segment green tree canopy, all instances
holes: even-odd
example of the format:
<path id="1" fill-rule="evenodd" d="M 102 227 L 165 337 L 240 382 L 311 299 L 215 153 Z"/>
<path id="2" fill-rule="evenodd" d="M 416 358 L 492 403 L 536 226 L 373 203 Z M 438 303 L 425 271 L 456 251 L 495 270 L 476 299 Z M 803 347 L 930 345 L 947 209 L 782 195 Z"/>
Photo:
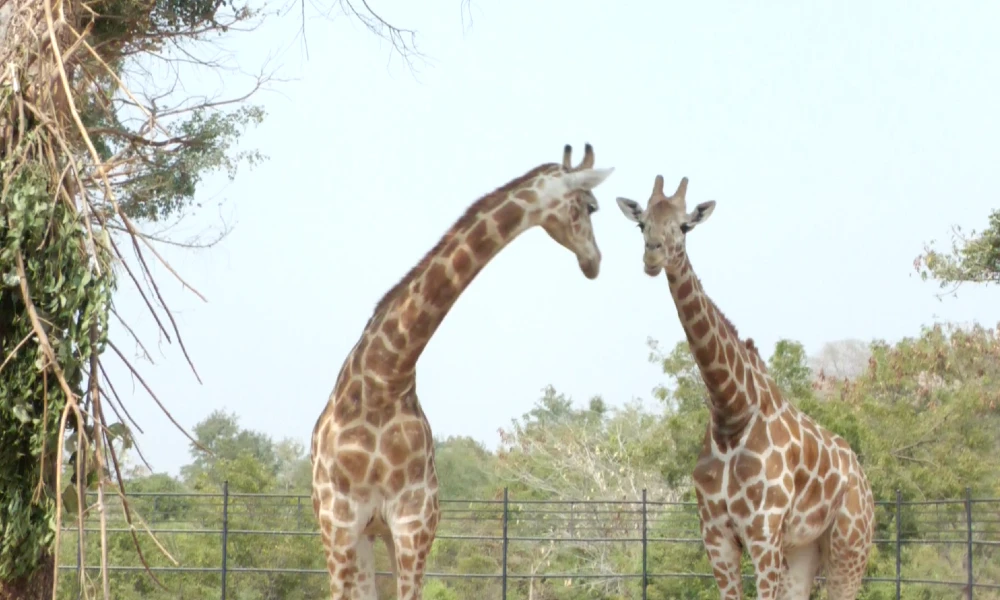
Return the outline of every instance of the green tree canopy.
<path id="1" fill-rule="evenodd" d="M 986 228 L 980 231 L 973 230 L 967 233 L 957 226 L 953 229 L 950 249 L 943 250 L 937 249 L 934 242 L 928 244 L 914 262 L 914 266 L 924 280 L 932 279 L 938 282 L 942 288 L 951 286 L 953 291 L 963 283 L 1000 283 L 1000 211 L 994 211 L 989 215 Z"/>

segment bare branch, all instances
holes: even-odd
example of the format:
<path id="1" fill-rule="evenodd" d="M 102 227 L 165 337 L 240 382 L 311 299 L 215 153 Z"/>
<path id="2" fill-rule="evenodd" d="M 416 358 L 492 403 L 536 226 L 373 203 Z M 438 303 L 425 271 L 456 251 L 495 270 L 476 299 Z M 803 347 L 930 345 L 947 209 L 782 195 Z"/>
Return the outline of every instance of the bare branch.
<path id="1" fill-rule="evenodd" d="M 149 385 L 145 381 L 134 367 L 114 344 L 109 340 L 108 345 L 119 357 L 147 392 L 153 399 L 161 410 L 175 426 L 180 431 L 191 441 L 194 446 L 210 455 L 214 454 L 202 445 L 179 423 L 167 409 Z"/>

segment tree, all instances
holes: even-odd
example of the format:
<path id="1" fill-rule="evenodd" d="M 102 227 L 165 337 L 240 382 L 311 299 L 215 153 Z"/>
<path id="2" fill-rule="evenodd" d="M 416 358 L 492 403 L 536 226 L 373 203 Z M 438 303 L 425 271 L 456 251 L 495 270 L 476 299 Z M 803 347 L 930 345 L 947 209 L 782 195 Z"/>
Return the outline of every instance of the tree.
<path id="1" fill-rule="evenodd" d="M 966 234 L 958 225 L 952 229 L 951 249 L 943 251 L 935 249 L 933 241 L 925 245 L 924 250 L 914 261 L 914 267 L 923 280 L 933 279 L 937 281 L 941 288 L 952 287 L 949 293 L 953 293 L 964 283 L 1000 283 L 1000 210 L 995 210 L 990 215 L 985 229 L 978 232 L 973 230 Z"/>
<path id="2" fill-rule="evenodd" d="M 0 340 L 4 349 L 3 393 L 0 397 L 0 422 L 4 423 L 1 521 L 11 526 L 0 545 L 0 597 L 37 597 L 54 582 L 52 559 L 63 507 L 81 509 L 86 487 L 102 491 L 118 467 L 112 442 L 116 436 L 128 436 L 124 423 L 109 423 L 104 410 L 118 411 L 111 385 L 101 382 L 101 355 L 107 346 L 113 293 L 118 284 L 115 268 L 121 266 L 139 284 L 122 248 L 131 247 L 145 276 L 149 276 L 148 261 L 160 256 L 135 224 L 180 214 L 193 202 L 196 185 L 205 172 L 224 168 L 233 175 L 239 162 L 258 160 L 259 155 L 230 152 L 243 126 L 260 121 L 261 111 L 249 105 L 226 113 L 209 104 L 193 104 L 149 88 L 160 102 L 127 91 L 122 80 L 138 78 L 130 68 L 155 55 L 175 59 L 175 44 L 255 17 L 249 7 L 194 0 L 169 4 L 136 2 L 60 3 L 57 11 L 49 0 L 24 0 L 5 3 L 0 19 L 0 58 L 8 70 L 0 99 L 0 222 L 0 272 L 3 284 L 0 304 Z M 151 300 L 139 286 L 150 307 L 165 303 L 154 281 Z M 68 460 L 62 449 L 67 429 L 71 434 Z M 162 332 L 180 342 L 176 327 Z M 65 476 L 60 466 L 66 458 L 69 469 Z"/>
<path id="3" fill-rule="evenodd" d="M 694 500 L 691 475 L 696 463 L 709 422 L 709 414 L 706 408 L 707 392 L 699 370 L 686 341 L 677 342 L 670 354 L 663 354 L 657 341 L 650 339 L 646 342 L 650 349 L 649 362 L 660 365 L 669 382 L 656 387 L 653 395 L 663 404 L 664 410 L 662 420 L 652 438 L 655 442 L 649 445 L 645 450 L 647 461 L 658 466 L 658 470 L 671 487 L 688 491 L 687 500 Z"/>
<path id="4" fill-rule="evenodd" d="M 307 449 L 299 442 L 289 439 L 285 439 L 276 443 L 274 447 L 278 462 L 276 490 L 285 493 L 311 493 L 312 477 L 312 466 Z"/>
<path id="5" fill-rule="evenodd" d="M 260 493 L 269 491 L 277 482 L 279 459 L 270 437 L 265 434 L 240 428 L 236 414 L 214 411 L 194 427 L 195 441 L 191 444 L 192 462 L 181 469 L 182 478 L 191 489 L 216 491 L 221 489 L 225 481 L 229 482 L 230 489 L 235 492 Z"/>
<path id="6" fill-rule="evenodd" d="M 108 335 L 113 316 L 127 335 L 133 332 L 114 309 L 113 296 L 123 275 L 150 309 L 161 335 L 187 354 L 179 331 L 149 267 L 154 260 L 166 264 L 156 246 L 166 241 L 143 231 L 146 224 L 181 218 L 198 207 L 195 194 L 204 175 L 221 170 L 233 178 L 240 167 L 252 166 L 264 157 L 255 151 L 237 151 L 235 145 L 245 128 L 263 120 L 263 110 L 245 101 L 270 80 L 263 72 L 238 97 L 204 102 L 185 94 L 181 79 L 226 66 L 205 57 L 206 44 L 220 33 L 252 30 L 267 12 L 246 2 L 214 0 L 173 0 L 169 2 L 12 0 L 0 4 L 0 272 L 0 485 L 0 598 L 38 598 L 55 583 L 53 556 L 58 554 L 62 518 L 78 515 L 90 488 L 103 503 L 107 484 L 123 482 L 114 446 L 130 436 L 121 401 L 103 371 L 104 350 L 134 368 Z M 417 56 L 411 31 L 393 27 L 363 3 L 335 0 L 335 4 L 387 40 L 405 57 Z M 106 571 L 102 577 L 103 596 L 110 595 Z"/>
<path id="7" fill-rule="evenodd" d="M 768 361 L 768 369 L 771 376 L 782 391 L 783 395 L 789 400 L 811 396 L 812 373 L 807 363 L 807 357 L 804 347 L 801 343 L 781 338 L 776 344 L 774 352 Z"/>
<path id="8" fill-rule="evenodd" d="M 563 501 L 545 510 L 513 501 L 515 536 L 559 537 L 559 543 L 542 543 L 521 547 L 508 562 L 519 572 L 538 574 L 551 570 L 581 572 L 596 576 L 580 584 L 591 595 L 581 596 L 574 585 L 561 597 L 536 578 L 524 583 L 528 598 L 570 597 L 630 597 L 636 592 L 634 582 L 617 579 L 617 573 L 634 569 L 640 559 L 636 545 L 587 541 L 594 537 L 611 539 L 636 536 L 642 532 L 635 503 L 646 489 L 648 498 L 658 502 L 678 500 L 678 494 L 665 485 L 654 467 L 648 463 L 648 449 L 657 443 L 657 416 L 633 402 L 620 409 L 609 409 L 600 397 L 592 399 L 585 408 L 573 408 L 572 401 L 549 386 L 531 411 L 512 423 L 510 430 L 501 430 L 501 446 L 497 460 L 498 472 L 514 499 Z M 553 513 L 568 511 L 572 517 Z"/>
<path id="9" fill-rule="evenodd" d="M 496 481 L 494 476 L 495 456 L 476 440 L 467 436 L 451 436 L 443 440 L 435 440 L 435 462 L 440 487 L 439 494 L 442 500 L 451 501 L 487 498 L 496 494 Z"/>

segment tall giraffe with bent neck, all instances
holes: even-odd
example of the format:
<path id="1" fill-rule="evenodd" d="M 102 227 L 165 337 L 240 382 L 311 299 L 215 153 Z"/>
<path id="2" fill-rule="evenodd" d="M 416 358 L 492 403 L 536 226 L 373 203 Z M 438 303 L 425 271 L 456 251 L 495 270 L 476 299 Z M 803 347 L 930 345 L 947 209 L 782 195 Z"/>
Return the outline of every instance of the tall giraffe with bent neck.
<path id="1" fill-rule="evenodd" d="M 845 440 L 825 429 L 784 399 L 751 340 L 741 341 L 735 328 L 706 294 L 686 254 L 686 234 L 708 219 L 717 204 L 713 200 L 699 204 L 688 214 L 686 202 L 687 178 L 683 178 L 673 196 L 664 195 L 662 176 L 657 176 L 646 208 L 627 198 L 616 199 L 625 216 L 638 224 L 644 238 L 644 272 L 651 277 L 665 271 L 677 312 L 707 390 L 710 421 L 693 475 L 704 543 L 722 599 L 741 599 L 740 553 L 746 548 L 754 565 L 759 599 L 807 600 L 818 571 L 825 567 L 830 600 L 853 600 L 858 594 L 869 557 L 874 527 L 874 503 L 872 491 L 857 457 Z"/>
<path id="2" fill-rule="evenodd" d="M 614 169 L 594 169 L 594 149 L 587 143 L 582 163 L 572 168 L 570 145 L 565 146 L 562 163 L 542 164 L 473 203 L 417 265 L 379 301 L 360 338 L 344 362 L 327 405 L 316 422 L 311 441 L 314 510 L 320 526 L 333 600 L 368 600 L 376 598 L 373 543 L 377 536 L 386 544 L 397 580 L 397 600 L 421 600 L 423 574 L 440 517 L 432 432 L 416 395 L 416 364 L 422 352 L 458 297 L 493 257 L 522 232 L 539 224 L 556 242 L 573 252 L 584 275 L 591 280 L 598 276 L 601 258 L 590 219 L 599 206 L 592 192 Z"/>

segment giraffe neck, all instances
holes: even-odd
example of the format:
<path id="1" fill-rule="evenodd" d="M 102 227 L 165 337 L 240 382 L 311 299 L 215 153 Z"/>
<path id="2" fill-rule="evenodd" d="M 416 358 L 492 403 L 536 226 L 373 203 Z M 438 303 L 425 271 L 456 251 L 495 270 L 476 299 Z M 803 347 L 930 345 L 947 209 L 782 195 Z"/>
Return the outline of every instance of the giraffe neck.
<path id="1" fill-rule="evenodd" d="M 532 185 L 538 182 L 538 176 L 556 165 L 543 165 L 476 202 L 444 235 L 433 249 L 380 302 L 366 328 L 366 336 L 356 351 L 361 352 L 365 373 L 387 382 L 412 379 L 416 363 L 435 332 L 459 297 L 486 265 L 520 234 L 541 222 L 543 211 Z"/>
<path id="2" fill-rule="evenodd" d="M 709 406 L 712 416 L 712 424 L 719 432 L 729 436 L 738 434 L 759 408 L 762 395 L 757 387 L 762 383 L 754 378 L 752 366 L 763 367 L 762 360 L 741 341 L 735 328 L 705 292 L 685 253 L 678 266 L 666 274 L 678 315 L 702 377 L 709 391 Z"/>

